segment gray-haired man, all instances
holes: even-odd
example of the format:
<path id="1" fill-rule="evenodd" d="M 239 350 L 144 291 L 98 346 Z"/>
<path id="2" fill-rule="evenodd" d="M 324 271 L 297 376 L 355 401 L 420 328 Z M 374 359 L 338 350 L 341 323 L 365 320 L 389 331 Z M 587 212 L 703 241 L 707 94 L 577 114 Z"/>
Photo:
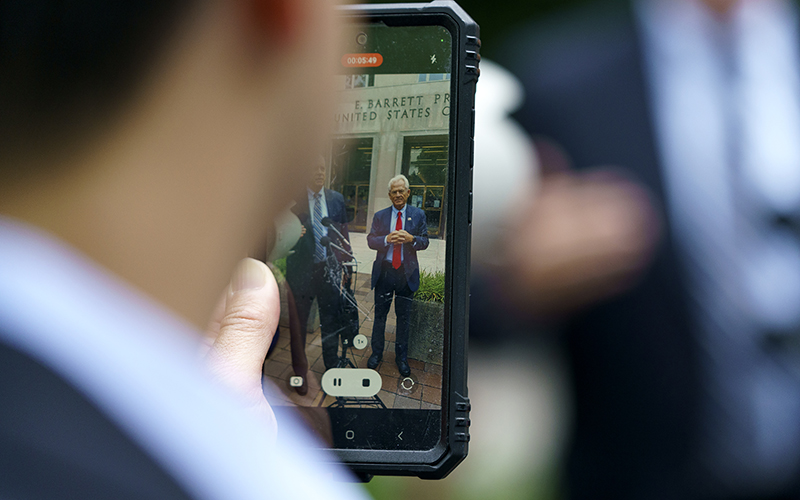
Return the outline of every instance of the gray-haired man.
<path id="1" fill-rule="evenodd" d="M 374 370 L 382 359 L 386 318 L 394 295 L 398 298 L 394 301 L 397 320 L 396 333 L 395 360 L 401 375 L 407 377 L 411 372 L 407 361 L 409 328 L 409 315 L 412 296 L 419 287 L 419 265 L 416 252 L 427 248 L 429 244 L 425 212 L 406 203 L 410 193 L 409 181 L 405 176 L 399 175 L 389 181 L 389 196 L 393 206 L 375 213 L 368 239 L 369 247 L 378 251 L 372 270 L 372 287 L 375 291 L 375 317 L 372 335 L 372 354 L 368 361 L 368 367 Z"/>

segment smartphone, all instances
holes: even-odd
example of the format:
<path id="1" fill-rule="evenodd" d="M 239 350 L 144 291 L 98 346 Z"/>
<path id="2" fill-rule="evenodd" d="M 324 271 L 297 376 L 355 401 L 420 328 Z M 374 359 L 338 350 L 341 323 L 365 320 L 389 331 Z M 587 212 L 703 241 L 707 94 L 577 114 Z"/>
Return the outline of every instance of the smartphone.
<path id="1" fill-rule="evenodd" d="M 277 227 L 270 261 L 282 288 L 282 317 L 277 338 L 263 368 L 276 390 L 266 391 L 279 419 L 286 411 L 301 412 L 330 449 L 364 479 L 381 474 L 442 478 L 467 455 L 470 421 L 466 363 L 471 232 L 474 96 L 479 73 L 478 25 L 453 1 L 425 3 L 341 6 L 345 44 L 337 62 L 337 103 L 329 145 L 309 167 L 312 180 Z"/>

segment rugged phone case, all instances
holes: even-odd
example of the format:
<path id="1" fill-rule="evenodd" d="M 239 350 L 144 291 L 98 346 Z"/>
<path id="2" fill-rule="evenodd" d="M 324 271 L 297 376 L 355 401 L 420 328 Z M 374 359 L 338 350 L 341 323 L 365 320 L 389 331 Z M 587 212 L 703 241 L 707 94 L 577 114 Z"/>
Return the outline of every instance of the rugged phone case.
<path id="1" fill-rule="evenodd" d="M 456 2 L 438 0 L 428 3 L 341 6 L 339 12 L 346 20 L 361 23 L 383 23 L 389 26 L 439 25 L 449 30 L 453 40 L 451 83 L 452 108 L 458 109 L 450 117 L 450 162 L 447 219 L 449 238 L 446 254 L 446 288 L 449 293 L 445 309 L 444 379 L 442 401 L 441 439 L 433 449 L 408 451 L 335 449 L 338 457 L 363 479 L 367 480 L 373 475 L 410 475 L 428 479 L 443 478 L 467 456 L 470 424 L 470 404 L 467 391 L 467 361 L 470 253 L 472 212 L 472 172 L 474 157 L 475 90 L 479 75 L 480 48 L 479 27 Z"/>

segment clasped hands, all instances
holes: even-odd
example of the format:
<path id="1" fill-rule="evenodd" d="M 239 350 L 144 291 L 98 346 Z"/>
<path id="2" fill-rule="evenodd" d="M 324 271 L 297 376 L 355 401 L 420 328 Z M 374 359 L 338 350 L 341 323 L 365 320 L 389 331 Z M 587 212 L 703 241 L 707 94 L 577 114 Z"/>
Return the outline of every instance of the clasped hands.
<path id="1" fill-rule="evenodd" d="M 399 244 L 410 243 L 414 241 L 414 236 L 404 230 L 398 230 L 390 233 L 386 238 L 387 244 Z"/>

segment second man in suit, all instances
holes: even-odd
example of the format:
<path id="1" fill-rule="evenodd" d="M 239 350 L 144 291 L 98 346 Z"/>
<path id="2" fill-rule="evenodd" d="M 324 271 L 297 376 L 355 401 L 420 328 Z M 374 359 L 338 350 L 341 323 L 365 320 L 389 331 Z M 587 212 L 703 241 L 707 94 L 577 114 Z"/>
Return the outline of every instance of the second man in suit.
<path id="1" fill-rule="evenodd" d="M 368 361 L 368 368 L 375 369 L 382 360 L 386 319 L 394 296 L 395 297 L 396 327 L 395 361 L 402 376 L 407 377 L 411 374 L 407 359 L 408 351 L 409 325 L 410 307 L 413 295 L 419 288 L 419 265 L 416 253 L 427 248 L 429 244 L 425 212 L 406 203 L 411 191 L 408 180 L 404 175 L 398 175 L 389 181 L 389 195 L 392 206 L 375 213 L 368 239 L 369 248 L 377 251 L 377 256 L 372 268 L 372 287 L 375 291 L 375 316 L 372 335 L 372 354 Z"/>
<path id="2" fill-rule="evenodd" d="M 325 238 L 339 247 L 349 248 L 349 237 L 344 199 L 339 192 L 324 188 L 326 176 L 326 162 L 320 154 L 314 167 L 313 183 L 305 189 L 307 196 L 300 198 L 292 210 L 302 222 L 304 229 L 303 235 L 287 258 L 287 279 L 295 299 L 304 346 L 308 320 L 313 298 L 318 301 L 323 360 L 326 369 L 336 368 L 339 362 L 338 339 L 344 326 L 341 320 L 343 311 L 342 294 L 343 282 L 332 277 L 338 275 L 332 267 L 349 258 L 327 245 Z M 344 238 L 345 242 L 322 222 L 325 218 L 330 219 L 330 223 Z M 305 372 L 296 374 L 305 378 Z"/>

